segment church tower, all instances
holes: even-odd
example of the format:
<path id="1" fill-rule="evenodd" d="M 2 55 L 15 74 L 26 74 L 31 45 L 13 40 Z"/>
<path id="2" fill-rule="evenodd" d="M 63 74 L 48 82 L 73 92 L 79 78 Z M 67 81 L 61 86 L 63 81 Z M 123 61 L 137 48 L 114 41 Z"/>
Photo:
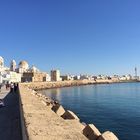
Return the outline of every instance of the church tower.
<path id="1" fill-rule="evenodd" d="M 16 61 L 14 60 L 12 60 L 10 66 L 10 70 L 12 71 L 16 71 Z"/>
<path id="2" fill-rule="evenodd" d="M 4 66 L 4 60 L 0 55 L 0 68 L 3 68 Z"/>

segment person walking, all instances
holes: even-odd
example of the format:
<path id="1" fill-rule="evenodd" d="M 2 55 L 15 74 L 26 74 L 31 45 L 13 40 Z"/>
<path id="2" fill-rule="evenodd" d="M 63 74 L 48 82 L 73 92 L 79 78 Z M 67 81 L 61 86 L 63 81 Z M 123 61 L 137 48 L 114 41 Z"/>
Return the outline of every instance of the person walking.
<path id="1" fill-rule="evenodd" d="M 15 92 L 14 91 L 14 85 L 11 81 L 10 89 L 11 87 L 11 93 Z"/>
<path id="2" fill-rule="evenodd" d="M 6 89 L 7 91 L 10 87 L 9 83 L 7 81 L 6 85 Z"/>
<path id="3" fill-rule="evenodd" d="M 2 85 L 2 84 L 0 84 L 0 91 L 1 93 Z"/>
<path id="4" fill-rule="evenodd" d="M 14 83 L 14 92 L 17 92 L 18 87 L 18 83 Z"/>

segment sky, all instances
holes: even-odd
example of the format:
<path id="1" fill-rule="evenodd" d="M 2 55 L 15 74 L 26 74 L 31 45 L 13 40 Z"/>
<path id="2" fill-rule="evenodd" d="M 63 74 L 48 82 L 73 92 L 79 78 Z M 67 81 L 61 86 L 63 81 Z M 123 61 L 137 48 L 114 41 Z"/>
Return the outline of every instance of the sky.
<path id="1" fill-rule="evenodd" d="M 138 69 L 138 73 L 140 74 L 140 10 L 140 0 L 23 0 L 0 0 L 0 56 L 4 57 L 6 66 L 8 66 L 11 60 L 15 59 L 18 65 L 20 60 L 25 60 L 29 62 L 30 66 L 34 65 L 40 69 L 40 70 L 49 72 L 52 69 L 60 69 L 62 74 L 95 74 L 93 75 L 104 74 L 110 75 L 115 74 L 134 74 L 135 65 Z"/>

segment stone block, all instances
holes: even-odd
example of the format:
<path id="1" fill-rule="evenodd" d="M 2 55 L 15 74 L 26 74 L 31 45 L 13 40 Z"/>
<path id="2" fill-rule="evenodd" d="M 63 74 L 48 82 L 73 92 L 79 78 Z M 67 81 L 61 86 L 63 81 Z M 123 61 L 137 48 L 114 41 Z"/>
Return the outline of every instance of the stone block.
<path id="1" fill-rule="evenodd" d="M 97 128 L 92 124 L 90 124 L 86 126 L 83 130 L 83 134 L 90 140 L 97 140 L 97 139 L 101 134 Z"/>
<path id="2" fill-rule="evenodd" d="M 115 134 L 109 131 L 105 132 L 96 140 L 120 140 L 114 135 Z"/>
<path id="3" fill-rule="evenodd" d="M 79 121 L 80 119 L 71 111 L 67 110 L 62 116 L 62 118 L 67 119 L 74 119 Z"/>
<path id="4" fill-rule="evenodd" d="M 42 97 L 42 94 L 40 93 L 38 93 L 38 96 Z"/>
<path id="5" fill-rule="evenodd" d="M 43 105 L 47 106 L 47 104 L 44 100 L 40 101 L 44 104 Z"/>
<path id="6" fill-rule="evenodd" d="M 47 96 L 43 95 L 40 97 L 44 98 Z"/>
<path id="7" fill-rule="evenodd" d="M 36 96 L 38 99 L 40 97 L 37 93 Z"/>
<path id="8" fill-rule="evenodd" d="M 64 108 L 60 105 L 58 103 L 56 106 L 55 104 L 52 108 L 53 111 L 60 116 L 62 116 L 65 112 Z"/>
<path id="9" fill-rule="evenodd" d="M 36 95 L 38 93 L 36 91 L 32 90 L 31 93 L 32 95 Z"/>

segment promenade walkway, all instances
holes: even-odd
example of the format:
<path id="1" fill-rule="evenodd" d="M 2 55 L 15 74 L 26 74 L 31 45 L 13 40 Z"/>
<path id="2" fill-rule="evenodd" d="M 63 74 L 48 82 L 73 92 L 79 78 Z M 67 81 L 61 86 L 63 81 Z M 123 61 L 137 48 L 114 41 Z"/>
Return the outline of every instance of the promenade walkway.
<path id="1" fill-rule="evenodd" d="M 4 88 L 3 87 L 0 93 L 0 99 L 3 99 L 5 104 L 5 107 L 1 107 L 0 110 L 0 140 L 21 140 L 21 130 L 20 126 L 19 111 L 18 98 L 18 94 L 14 93 L 11 93 Z"/>
<path id="2" fill-rule="evenodd" d="M 9 90 L 6 90 L 5 87 L 2 87 L 1 91 L 0 92 L 0 99 L 6 98 L 5 97 L 9 92 Z"/>

